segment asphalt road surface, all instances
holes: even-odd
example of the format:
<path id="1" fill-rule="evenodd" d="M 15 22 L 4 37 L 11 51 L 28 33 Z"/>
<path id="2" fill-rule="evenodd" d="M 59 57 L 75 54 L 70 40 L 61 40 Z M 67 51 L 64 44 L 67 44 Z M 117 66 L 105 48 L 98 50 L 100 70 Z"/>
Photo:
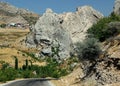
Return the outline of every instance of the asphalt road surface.
<path id="1" fill-rule="evenodd" d="M 48 80 L 50 79 L 27 79 L 29 80 L 25 79 L 27 80 L 18 80 L 7 83 L 0 85 L 1 86 L 55 86 Z"/>

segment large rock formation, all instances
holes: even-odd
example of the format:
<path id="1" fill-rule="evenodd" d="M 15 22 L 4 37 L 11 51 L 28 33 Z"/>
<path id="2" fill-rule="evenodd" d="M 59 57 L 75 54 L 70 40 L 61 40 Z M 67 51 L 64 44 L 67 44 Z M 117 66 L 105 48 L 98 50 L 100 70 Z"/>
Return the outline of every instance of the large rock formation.
<path id="1" fill-rule="evenodd" d="M 71 45 L 75 43 L 83 40 L 86 36 L 86 32 L 88 29 L 89 28 L 101 18 L 104 16 L 98 12 L 91 7 L 89 6 L 82 6 L 84 7 L 79 7 L 75 13 L 71 13 L 59 14 L 54 13 L 51 9 L 47 9 L 46 13 L 43 14 L 43 16 L 41 16 L 33 28 L 31 28 L 31 32 L 27 37 L 26 42 L 27 46 L 31 47 L 35 47 L 40 48 L 41 46 L 41 52 L 43 55 L 47 55 L 52 56 L 58 59 L 59 56 L 59 59 L 63 59 L 67 57 L 69 57 L 71 50 Z M 56 55 L 53 55 L 54 54 Z"/>
<path id="2" fill-rule="evenodd" d="M 116 0 L 115 3 L 114 7 L 114 11 L 113 12 L 118 15 L 120 15 L 120 0 Z"/>
<path id="3" fill-rule="evenodd" d="M 50 9 L 46 9 L 48 10 L 43 14 L 43 16 L 39 18 L 39 19 L 35 25 L 35 26 L 31 32 L 30 34 L 32 34 L 28 36 L 26 41 L 28 46 L 30 47 L 32 44 L 32 46 L 41 47 L 42 49 L 41 54 L 51 56 L 57 59 L 61 59 L 64 58 L 69 57 L 70 53 L 69 55 L 71 48 L 71 39 L 68 32 L 67 32 L 65 28 L 62 27 L 62 22 L 63 20 L 55 13 Z"/>
<path id="4" fill-rule="evenodd" d="M 70 32 L 70 35 L 72 39 L 73 43 L 75 43 L 81 41 L 85 38 L 86 34 L 86 31 L 94 24 L 101 18 L 103 17 L 103 15 L 97 11 L 92 8 L 93 7 L 87 6 L 82 6 L 84 7 L 79 7 L 77 8 L 75 13 L 67 13 L 63 15 L 63 21 L 64 19 L 63 26 L 64 27 Z"/>

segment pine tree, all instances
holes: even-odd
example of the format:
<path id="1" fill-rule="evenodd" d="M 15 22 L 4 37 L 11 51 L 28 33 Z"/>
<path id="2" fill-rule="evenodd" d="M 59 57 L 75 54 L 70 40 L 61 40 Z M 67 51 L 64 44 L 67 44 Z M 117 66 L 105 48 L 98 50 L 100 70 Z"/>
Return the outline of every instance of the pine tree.
<path id="1" fill-rule="evenodd" d="M 17 71 L 18 67 L 18 58 L 15 56 L 14 55 L 15 61 L 15 68 Z"/>

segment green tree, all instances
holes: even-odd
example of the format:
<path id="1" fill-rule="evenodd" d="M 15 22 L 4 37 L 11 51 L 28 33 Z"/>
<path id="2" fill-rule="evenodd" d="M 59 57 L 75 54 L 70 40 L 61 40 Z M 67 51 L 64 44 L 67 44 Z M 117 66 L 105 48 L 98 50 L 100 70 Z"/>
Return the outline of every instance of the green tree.
<path id="1" fill-rule="evenodd" d="M 26 67 L 28 67 L 28 60 L 26 58 L 25 63 L 26 61 Z"/>
<path id="2" fill-rule="evenodd" d="M 15 68 L 17 71 L 18 67 L 18 58 L 15 56 L 14 55 L 15 61 Z"/>

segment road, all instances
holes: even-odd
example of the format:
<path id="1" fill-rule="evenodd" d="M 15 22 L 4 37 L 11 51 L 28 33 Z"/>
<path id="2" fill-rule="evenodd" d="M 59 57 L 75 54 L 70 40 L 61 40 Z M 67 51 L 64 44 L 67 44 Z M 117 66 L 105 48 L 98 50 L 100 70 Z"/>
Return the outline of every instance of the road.
<path id="1" fill-rule="evenodd" d="M 51 79 L 27 79 L 25 80 L 17 80 L 3 84 L 0 85 L 1 86 L 56 86 L 54 85 L 49 81 Z"/>

